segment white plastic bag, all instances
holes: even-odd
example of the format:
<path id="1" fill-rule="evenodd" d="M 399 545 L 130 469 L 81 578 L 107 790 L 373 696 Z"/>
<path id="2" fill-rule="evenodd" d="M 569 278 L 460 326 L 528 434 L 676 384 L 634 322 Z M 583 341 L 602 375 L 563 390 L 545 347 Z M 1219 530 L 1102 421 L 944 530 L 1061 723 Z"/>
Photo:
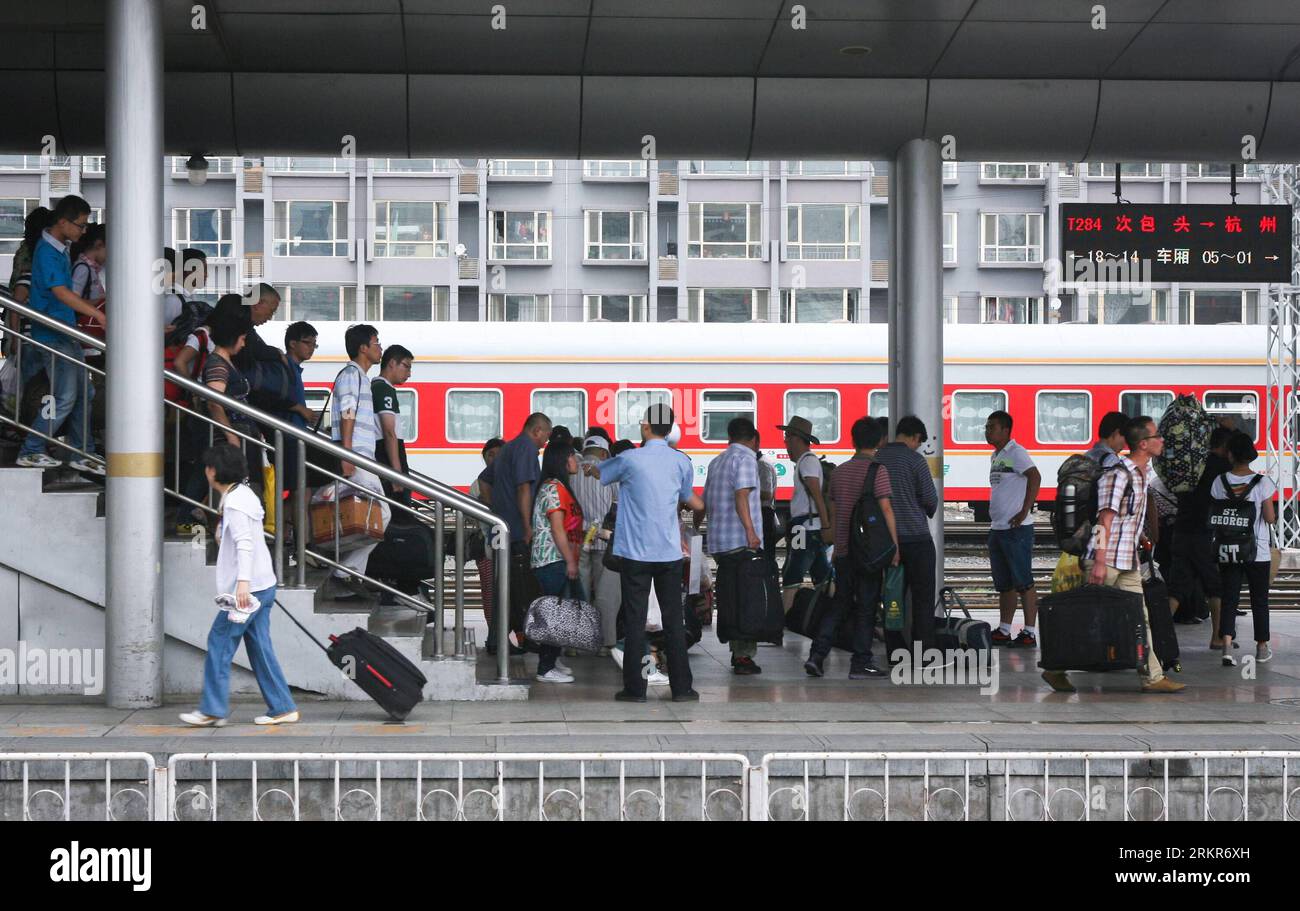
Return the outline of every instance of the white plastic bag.
<path id="1" fill-rule="evenodd" d="M 663 630 L 662 621 L 662 615 L 653 584 L 652 583 L 649 593 L 646 627 L 646 632 L 657 632 Z"/>

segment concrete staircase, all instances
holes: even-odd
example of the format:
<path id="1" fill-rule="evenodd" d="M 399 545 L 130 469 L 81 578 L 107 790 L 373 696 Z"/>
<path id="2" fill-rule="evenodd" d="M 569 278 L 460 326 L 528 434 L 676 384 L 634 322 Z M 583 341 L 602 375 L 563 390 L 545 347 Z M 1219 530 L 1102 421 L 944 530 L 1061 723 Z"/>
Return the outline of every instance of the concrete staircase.
<path id="1" fill-rule="evenodd" d="M 33 469 L 0 467 L 0 648 L 16 649 L 18 641 L 47 648 L 102 648 L 104 643 L 105 545 L 104 492 L 97 486 L 43 490 L 43 473 Z M 382 636 L 418 665 L 428 679 L 424 694 L 427 700 L 478 700 L 527 699 L 528 687 L 487 685 L 477 682 L 474 648 L 466 659 L 430 659 L 434 632 L 422 614 L 403 612 L 397 621 L 377 622 L 355 603 L 332 601 L 322 594 L 325 572 L 311 569 L 304 589 L 282 588 L 277 596 L 282 606 L 321 640 L 360 626 Z M 168 694 L 191 694 L 200 690 L 205 643 L 214 613 L 215 573 L 207 546 L 198 540 L 166 539 L 162 570 L 164 581 L 165 689 Z M 291 686 L 337 699 L 368 699 L 301 631 L 281 616 L 273 624 L 276 653 Z M 241 645 L 232 677 L 232 694 L 258 694 Z M 22 687 L 22 693 L 59 692 L 58 688 Z M 452 651 L 449 632 L 444 633 L 444 655 Z"/>

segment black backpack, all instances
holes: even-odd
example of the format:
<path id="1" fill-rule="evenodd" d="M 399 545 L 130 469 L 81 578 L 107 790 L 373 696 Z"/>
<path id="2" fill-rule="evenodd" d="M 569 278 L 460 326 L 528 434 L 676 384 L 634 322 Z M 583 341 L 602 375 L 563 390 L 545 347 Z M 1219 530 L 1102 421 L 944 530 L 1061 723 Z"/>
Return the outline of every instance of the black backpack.
<path id="1" fill-rule="evenodd" d="M 1100 464 L 1085 454 L 1075 454 L 1067 458 L 1058 469 L 1055 500 L 1051 516 L 1051 524 L 1059 547 L 1064 553 L 1082 556 L 1086 553 L 1098 512 L 1097 490 L 1100 479 L 1105 473 L 1122 467 L 1120 462 L 1103 469 Z"/>
<path id="2" fill-rule="evenodd" d="M 182 298 L 182 310 L 174 324 L 175 328 L 171 334 L 165 338 L 165 347 L 178 347 L 183 345 L 190 334 L 205 323 L 213 308 L 207 302 L 200 300 L 187 300 Z"/>
<path id="3" fill-rule="evenodd" d="M 880 467 L 879 463 L 873 463 L 868 469 L 863 489 L 851 512 L 849 532 L 849 556 L 854 566 L 860 573 L 878 572 L 890 563 L 896 548 L 878 501 L 874 493 L 875 481 Z"/>
<path id="4" fill-rule="evenodd" d="M 1249 499 L 1250 493 L 1262 479 L 1262 475 L 1255 475 L 1239 496 L 1235 495 L 1225 473 L 1219 479 L 1227 494 L 1228 499 L 1212 499 L 1208 522 L 1214 537 L 1219 563 L 1237 564 L 1255 562 L 1256 556 L 1255 524 L 1257 512 L 1256 504 Z"/>

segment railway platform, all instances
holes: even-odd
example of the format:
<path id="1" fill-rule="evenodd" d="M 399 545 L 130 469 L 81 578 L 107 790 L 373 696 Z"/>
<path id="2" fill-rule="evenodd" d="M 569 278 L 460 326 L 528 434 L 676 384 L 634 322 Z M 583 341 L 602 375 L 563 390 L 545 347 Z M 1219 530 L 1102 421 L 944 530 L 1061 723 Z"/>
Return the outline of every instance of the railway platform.
<path id="1" fill-rule="evenodd" d="M 1143 695 L 1134 673 L 1076 674 L 1077 694 L 1053 694 L 1039 678 L 1034 651 L 999 649 L 996 692 L 981 694 L 979 685 L 900 684 L 890 679 L 848 681 L 848 655 L 832 652 L 824 679 L 808 679 L 801 668 L 808 641 L 791 633 L 783 646 L 759 647 L 760 676 L 736 677 L 730 673 L 728 650 L 706 629 L 704 639 L 689 653 L 700 703 L 673 704 L 665 688 L 651 688 L 647 704 L 614 703 L 612 695 L 621 685 L 618 669 L 609 658 L 568 658 L 577 682 L 567 685 L 534 684 L 529 701 L 504 703 L 425 702 L 403 723 L 390 723 L 373 703 L 316 700 L 299 693 L 302 722 L 278 729 L 254 727 L 250 720 L 263 709 L 257 700 L 235 702 L 231 724 L 221 729 L 186 729 L 175 716 L 191 704 L 182 698 L 157 709 L 122 710 L 67 697 L 0 697 L 0 752 L 146 751 L 160 758 L 183 752 L 368 752 L 437 751 L 498 752 L 718 751 L 758 756 L 771 751 L 812 751 L 1283 750 L 1300 749 L 1300 612 L 1274 613 L 1273 661 L 1253 667 L 1254 680 L 1243 676 L 1243 667 L 1225 668 L 1208 648 L 1208 625 L 1179 626 L 1184 692 L 1171 695 Z M 536 659 L 512 659 L 512 675 L 524 676 Z M 490 657 L 479 655 L 480 675 L 486 679 L 495 673 Z M 1249 619 L 1243 619 L 1244 654 L 1250 654 Z"/>

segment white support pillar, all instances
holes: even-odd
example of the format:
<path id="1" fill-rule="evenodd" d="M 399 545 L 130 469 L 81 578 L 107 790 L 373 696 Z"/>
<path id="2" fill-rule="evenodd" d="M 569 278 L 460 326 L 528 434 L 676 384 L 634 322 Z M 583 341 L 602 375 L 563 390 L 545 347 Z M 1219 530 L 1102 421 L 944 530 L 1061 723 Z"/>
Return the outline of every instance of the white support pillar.
<path id="1" fill-rule="evenodd" d="M 892 163 L 890 177 L 890 290 L 889 365 L 891 429 L 903 415 L 914 414 L 924 422 L 930 437 L 920 449 L 926 457 L 939 492 L 940 507 L 930 525 L 937 552 L 936 571 L 938 586 L 943 584 L 944 546 L 943 509 L 943 295 L 942 272 L 942 166 L 938 143 L 917 138 L 901 146 Z"/>
<path id="2" fill-rule="evenodd" d="M 106 450 L 107 460 L 106 699 L 110 706 L 120 708 L 161 706 L 163 691 L 162 537 L 163 413 L 159 348 L 163 318 L 161 290 L 153 285 L 162 232 L 162 191 L 163 65 L 161 0 L 110 0 L 106 10 L 106 152 L 111 165 L 107 189 L 107 209 L 114 223 L 107 267 L 112 297 L 107 333 L 108 361 Z"/>

